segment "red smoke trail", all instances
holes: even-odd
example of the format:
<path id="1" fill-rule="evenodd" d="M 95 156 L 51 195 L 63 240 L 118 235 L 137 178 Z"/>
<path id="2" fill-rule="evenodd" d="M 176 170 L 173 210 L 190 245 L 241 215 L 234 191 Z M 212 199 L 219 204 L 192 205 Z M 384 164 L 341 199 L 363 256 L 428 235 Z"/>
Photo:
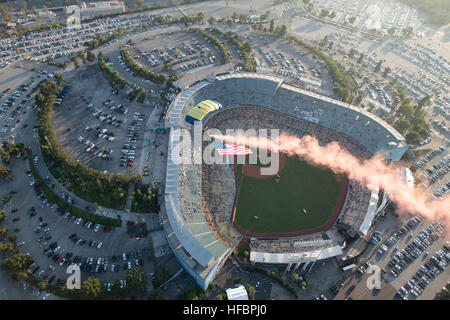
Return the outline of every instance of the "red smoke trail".
<path id="1" fill-rule="evenodd" d="M 220 135 L 212 135 L 213 138 L 231 143 L 257 148 L 263 146 L 270 150 L 285 153 L 291 156 L 296 155 L 313 165 L 329 167 L 333 172 L 347 175 L 349 179 L 355 180 L 368 189 L 372 189 L 377 186 L 388 191 L 391 200 L 397 204 L 399 214 L 405 216 L 418 213 L 431 220 L 438 218 L 449 227 L 450 223 L 450 196 L 445 196 L 440 199 L 429 200 L 430 193 L 421 187 L 410 188 L 407 184 L 398 178 L 398 165 L 387 164 L 381 156 L 377 155 L 370 159 L 361 161 L 354 156 L 336 142 L 332 142 L 324 146 L 320 146 L 318 140 L 310 136 L 299 138 L 285 134 L 281 134 L 277 143 L 267 138 L 238 135 L 234 136 Z"/>

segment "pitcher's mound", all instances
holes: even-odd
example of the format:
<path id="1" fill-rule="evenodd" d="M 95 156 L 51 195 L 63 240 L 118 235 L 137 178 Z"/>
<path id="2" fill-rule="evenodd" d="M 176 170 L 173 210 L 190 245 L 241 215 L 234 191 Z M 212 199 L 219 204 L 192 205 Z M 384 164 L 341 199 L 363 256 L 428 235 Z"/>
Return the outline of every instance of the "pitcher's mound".
<path id="1" fill-rule="evenodd" d="M 262 166 L 256 165 L 244 164 L 242 169 L 242 173 L 247 176 L 249 177 L 262 179 L 269 178 L 275 176 L 281 172 L 284 169 L 286 161 L 286 155 L 282 153 L 279 153 L 279 166 L 278 170 L 275 174 L 271 175 L 261 175 L 261 170 Z"/>

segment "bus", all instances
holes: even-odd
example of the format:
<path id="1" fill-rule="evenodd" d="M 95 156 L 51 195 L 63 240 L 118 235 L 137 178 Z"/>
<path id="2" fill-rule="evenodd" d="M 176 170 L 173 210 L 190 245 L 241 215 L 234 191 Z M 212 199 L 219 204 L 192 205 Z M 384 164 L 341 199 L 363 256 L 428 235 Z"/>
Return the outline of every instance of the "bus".
<path id="1" fill-rule="evenodd" d="M 355 264 L 352 264 L 348 265 L 344 267 L 341 268 L 343 272 L 354 269 L 356 266 Z"/>

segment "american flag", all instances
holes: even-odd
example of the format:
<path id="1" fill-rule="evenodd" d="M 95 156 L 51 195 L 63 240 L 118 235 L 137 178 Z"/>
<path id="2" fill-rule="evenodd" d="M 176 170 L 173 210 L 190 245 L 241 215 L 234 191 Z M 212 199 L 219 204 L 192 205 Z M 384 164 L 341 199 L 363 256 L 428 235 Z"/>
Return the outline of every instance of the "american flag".
<path id="1" fill-rule="evenodd" d="M 243 155 L 252 154 L 252 151 L 248 148 L 244 146 L 240 146 L 224 143 L 213 141 L 213 143 L 216 148 L 216 149 L 220 155 Z"/>

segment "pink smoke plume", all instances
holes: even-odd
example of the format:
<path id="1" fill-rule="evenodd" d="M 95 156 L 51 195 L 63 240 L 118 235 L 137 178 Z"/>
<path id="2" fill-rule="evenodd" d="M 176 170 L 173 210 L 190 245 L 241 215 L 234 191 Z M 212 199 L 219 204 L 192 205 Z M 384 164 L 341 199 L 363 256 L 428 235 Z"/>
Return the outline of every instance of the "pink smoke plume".
<path id="1" fill-rule="evenodd" d="M 281 133 L 277 143 L 268 138 L 239 135 L 234 136 L 220 135 L 211 135 L 214 139 L 255 148 L 263 146 L 271 151 L 284 153 L 290 156 L 296 155 L 313 165 L 328 167 L 334 172 L 347 175 L 349 179 L 355 180 L 369 189 L 377 187 L 387 190 L 392 201 L 397 204 L 397 211 L 401 216 L 406 217 L 410 214 L 420 214 L 426 218 L 433 220 L 438 218 L 450 228 L 450 217 L 449 213 L 450 203 L 450 196 L 446 196 L 439 199 L 430 200 L 430 193 L 421 187 L 410 188 L 407 183 L 398 178 L 398 165 L 386 163 L 381 156 L 377 155 L 370 159 L 362 161 L 358 159 L 336 142 L 332 142 L 324 146 L 320 146 L 317 139 L 308 135 L 301 138 Z"/>

